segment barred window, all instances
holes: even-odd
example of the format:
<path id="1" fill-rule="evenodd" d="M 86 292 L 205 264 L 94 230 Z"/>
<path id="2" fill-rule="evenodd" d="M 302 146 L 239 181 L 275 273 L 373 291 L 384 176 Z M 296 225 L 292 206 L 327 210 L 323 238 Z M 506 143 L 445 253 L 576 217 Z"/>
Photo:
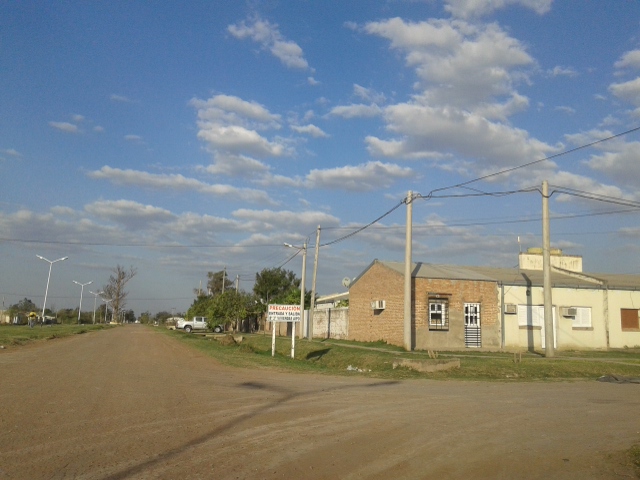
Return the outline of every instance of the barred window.
<path id="1" fill-rule="evenodd" d="M 436 298 L 429 298 L 429 330 L 449 330 L 449 318 L 448 299 Z"/>

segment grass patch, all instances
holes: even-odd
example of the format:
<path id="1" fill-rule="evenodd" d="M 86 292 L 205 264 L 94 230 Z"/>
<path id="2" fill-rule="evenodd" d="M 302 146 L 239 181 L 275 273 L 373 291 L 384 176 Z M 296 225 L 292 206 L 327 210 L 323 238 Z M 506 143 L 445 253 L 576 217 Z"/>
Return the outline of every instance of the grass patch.
<path id="1" fill-rule="evenodd" d="M 54 325 L 36 326 L 32 328 L 25 325 L 2 325 L 0 328 L 0 346 L 4 346 L 5 348 L 16 347 L 43 340 L 50 340 L 76 334 L 80 334 L 112 327 L 108 325 Z"/>
<path id="2" fill-rule="evenodd" d="M 520 362 L 515 363 L 513 353 L 453 352 L 439 352 L 439 359 L 460 358 L 461 368 L 446 371 L 421 373 L 408 368 L 393 368 L 393 361 L 398 358 L 429 359 L 428 352 L 406 352 L 400 348 L 377 342 L 371 344 L 341 341 L 309 341 L 296 338 L 295 359 L 291 359 L 291 337 L 276 337 L 276 355 L 271 357 L 271 336 L 261 334 L 243 335 L 243 340 L 239 345 L 225 346 L 213 338 L 176 331 L 160 330 L 202 351 L 226 365 L 245 368 L 272 369 L 305 373 L 321 373 L 337 375 L 356 375 L 380 378 L 404 379 L 415 378 L 505 381 L 513 382 L 530 381 L 577 380 L 594 380 L 603 375 L 617 375 L 633 377 L 640 377 L 640 354 L 619 356 L 619 352 L 602 352 L 595 358 L 576 352 L 550 359 L 531 353 L 523 354 Z"/>
<path id="3" fill-rule="evenodd" d="M 634 466 L 636 475 L 640 479 L 640 444 L 631 447 L 628 451 L 628 457 L 632 465 Z"/>

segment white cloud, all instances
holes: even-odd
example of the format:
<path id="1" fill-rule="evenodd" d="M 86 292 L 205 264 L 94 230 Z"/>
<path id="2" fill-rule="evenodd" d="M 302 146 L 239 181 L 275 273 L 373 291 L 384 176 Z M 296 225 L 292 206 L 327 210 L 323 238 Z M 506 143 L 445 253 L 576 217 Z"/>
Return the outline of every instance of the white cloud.
<path id="1" fill-rule="evenodd" d="M 232 213 L 233 217 L 246 221 L 261 223 L 263 228 L 270 230 L 280 228 L 289 228 L 293 224 L 307 228 L 313 228 L 319 224 L 326 227 L 339 225 L 339 219 L 332 215 L 323 212 L 311 211 L 296 212 L 285 210 L 278 211 L 266 210 L 239 209 Z M 299 228 L 295 230 L 299 231 Z"/>
<path id="2" fill-rule="evenodd" d="M 317 86 L 321 84 L 322 83 L 314 78 L 315 77 L 309 76 L 307 79 L 308 84 L 312 86 Z"/>
<path id="3" fill-rule="evenodd" d="M 238 155 L 216 152 L 214 155 L 214 163 L 203 168 L 204 171 L 210 174 L 217 175 L 242 176 L 247 177 L 253 176 L 257 174 L 262 174 L 269 171 L 270 167 L 264 163 L 250 157 L 243 155 Z"/>
<path id="4" fill-rule="evenodd" d="M 610 85 L 609 88 L 612 94 L 621 99 L 629 102 L 637 107 L 640 106 L 640 77 L 638 77 L 633 80 L 621 83 L 615 83 Z"/>
<path id="5" fill-rule="evenodd" d="M 80 133 L 80 131 L 77 125 L 66 122 L 60 122 L 50 121 L 49 124 L 51 127 L 62 132 L 75 134 Z"/>
<path id="6" fill-rule="evenodd" d="M 198 138 L 208 143 L 214 150 L 218 149 L 234 153 L 244 152 L 261 157 L 278 157 L 287 153 L 287 149 L 285 145 L 269 141 L 263 137 L 254 130 L 250 130 L 240 126 L 223 126 L 216 124 L 200 122 L 199 127 Z"/>
<path id="7" fill-rule="evenodd" d="M 352 118 L 365 117 L 374 117 L 379 115 L 382 113 L 382 109 L 376 105 L 352 104 L 347 106 L 337 106 L 331 109 L 329 113 L 331 115 L 349 119 Z"/>
<path id="8" fill-rule="evenodd" d="M 167 210 L 149 205 L 144 205 L 137 202 L 126 200 L 118 200 L 116 201 L 98 201 L 85 206 L 85 211 L 90 214 L 101 219 L 111 221 L 125 225 L 128 228 L 137 230 L 147 228 L 150 223 L 162 222 L 163 223 L 175 218 L 174 214 Z"/>
<path id="9" fill-rule="evenodd" d="M 627 68 L 640 69 L 640 50 L 634 50 L 624 53 L 622 56 L 614 65 L 617 69 L 623 69 Z"/>
<path id="10" fill-rule="evenodd" d="M 364 87 L 354 83 L 354 95 L 355 95 L 365 101 L 370 102 L 374 104 L 381 104 L 385 103 L 386 97 L 383 93 L 375 91 L 374 89 Z"/>
<path id="11" fill-rule="evenodd" d="M 105 131 L 104 127 L 98 125 L 93 127 L 93 131 L 97 133 L 103 133 Z"/>
<path id="12" fill-rule="evenodd" d="M 290 68 L 305 69 L 309 68 L 308 63 L 304 57 L 303 50 L 296 42 L 285 39 L 280 32 L 277 24 L 272 24 L 267 20 L 263 20 L 257 17 L 247 21 L 243 21 L 238 24 L 228 25 L 228 30 L 235 38 L 242 39 L 249 38 L 260 45 L 263 49 L 268 50 L 286 66 Z"/>
<path id="13" fill-rule="evenodd" d="M 556 111 L 557 111 L 570 115 L 572 115 L 576 113 L 576 111 L 574 108 L 566 106 L 558 106 L 553 109 Z"/>
<path id="14" fill-rule="evenodd" d="M 82 115 L 78 114 L 74 114 L 73 116 L 72 114 L 72 118 L 74 122 L 79 123 L 83 122 L 85 119 L 86 118 Z"/>
<path id="15" fill-rule="evenodd" d="M 304 186 L 303 180 L 297 177 L 289 177 L 282 175 L 269 173 L 259 177 L 256 181 L 256 183 L 265 187 L 279 187 L 300 188 Z"/>
<path id="16" fill-rule="evenodd" d="M 124 170 L 104 166 L 100 170 L 89 172 L 88 177 L 95 179 L 108 180 L 114 184 L 157 189 L 181 191 L 190 191 L 208 195 L 221 196 L 251 202 L 273 204 L 266 192 L 259 190 L 240 188 L 228 185 L 216 184 L 208 184 L 193 178 L 188 178 L 178 174 L 167 175 L 163 174 L 154 174 L 133 170 Z"/>
<path id="17" fill-rule="evenodd" d="M 124 139 L 129 142 L 136 143 L 143 143 L 143 140 L 141 136 L 133 134 L 128 134 L 124 136 Z"/>
<path id="18" fill-rule="evenodd" d="M 309 135 L 315 138 L 327 138 L 328 136 L 323 130 L 312 124 L 302 126 L 291 126 L 291 129 L 298 133 L 305 134 Z"/>
<path id="19" fill-rule="evenodd" d="M 415 175 L 412 169 L 378 161 L 376 161 L 354 166 L 346 166 L 322 170 L 316 169 L 312 170 L 307 176 L 305 182 L 310 188 L 315 188 L 338 189 L 348 191 L 369 191 L 381 188 L 389 187 L 395 180 L 402 178 L 408 178 Z"/>
<path id="20" fill-rule="evenodd" d="M 215 154 L 223 152 L 230 154 L 263 157 L 278 157 L 291 154 L 291 149 L 283 139 L 268 140 L 257 131 L 277 130 L 281 128 L 281 117 L 270 113 L 266 108 L 255 102 L 249 102 L 234 96 L 222 95 L 217 95 L 207 100 L 192 99 L 190 104 L 197 109 L 198 138 L 206 142 L 210 150 Z"/>
<path id="21" fill-rule="evenodd" d="M 114 102 L 121 103 L 135 103 L 135 101 L 123 95 L 115 94 L 111 94 L 110 96 L 110 100 Z"/>
<path id="22" fill-rule="evenodd" d="M 385 118 L 388 130 L 399 135 L 401 138 L 387 141 L 371 136 L 366 139 L 370 153 L 376 155 L 394 157 L 415 158 L 421 155 L 433 155 L 434 150 L 443 154 L 453 153 L 473 160 L 477 171 L 523 163 L 545 157 L 558 149 L 530 137 L 526 131 L 500 123 L 492 122 L 481 116 L 453 108 L 437 108 L 411 103 L 388 106 L 385 110 Z"/>
<path id="23" fill-rule="evenodd" d="M 567 67 L 557 66 L 552 69 L 547 71 L 548 75 L 555 77 L 559 76 L 563 76 L 574 77 L 578 75 L 578 73 L 574 68 L 570 67 Z"/>
<path id="24" fill-rule="evenodd" d="M 422 95 L 429 105 L 446 105 L 473 110 L 476 105 L 494 101 L 501 97 L 512 97 L 517 94 L 513 85 L 528 79 L 523 69 L 532 67 L 535 63 L 518 40 L 511 37 L 496 24 L 473 25 L 463 21 L 431 20 L 424 22 L 406 22 L 396 17 L 386 21 L 369 23 L 363 28 L 367 33 L 389 39 L 392 48 L 404 51 L 407 66 L 414 68 L 420 82 L 415 87 L 424 91 Z"/>
<path id="25" fill-rule="evenodd" d="M 456 17 L 462 18 L 479 17 L 487 15 L 496 10 L 502 9 L 512 5 L 518 5 L 532 10 L 541 15 L 546 13 L 550 10 L 553 0 L 446 0 L 445 5 L 445 10 L 449 12 Z"/>
<path id="26" fill-rule="evenodd" d="M 280 115 L 271 114 L 265 107 L 256 102 L 243 100 L 238 97 L 228 95 L 220 94 L 212 97 L 206 101 L 195 98 L 190 101 L 190 104 L 197 109 L 199 120 L 220 123 L 241 125 L 248 128 L 267 129 L 278 129 L 281 119 Z"/>
<path id="27" fill-rule="evenodd" d="M 7 155 L 16 158 L 22 158 L 23 156 L 21 153 L 14 149 L 6 149 L 2 151 L 2 152 Z"/>
<path id="28" fill-rule="evenodd" d="M 638 158 L 640 158 L 640 142 L 628 142 L 626 143 L 615 143 L 601 146 L 609 150 L 601 154 L 593 155 L 586 164 L 591 168 L 606 175 L 622 185 L 626 186 L 633 191 L 640 191 L 640 176 L 629 173 L 638 171 Z"/>

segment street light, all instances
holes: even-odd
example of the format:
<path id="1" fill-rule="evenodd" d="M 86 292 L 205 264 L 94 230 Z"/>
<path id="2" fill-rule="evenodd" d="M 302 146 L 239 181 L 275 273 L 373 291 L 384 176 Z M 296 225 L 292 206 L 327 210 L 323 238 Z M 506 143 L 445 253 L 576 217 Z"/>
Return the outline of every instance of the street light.
<path id="1" fill-rule="evenodd" d="M 103 299 L 105 298 L 101 299 L 105 302 L 105 320 L 104 322 L 106 325 L 107 321 L 107 314 L 108 316 L 107 304 L 111 302 L 113 300 L 109 299 Z M 104 293 L 103 291 L 102 293 Z"/>
<path id="2" fill-rule="evenodd" d="M 90 291 L 88 292 L 92 294 L 95 296 L 94 299 L 93 319 L 93 323 L 95 326 L 95 315 L 96 309 L 97 297 L 103 293 L 105 292 L 94 292 Z"/>
<path id="3" fill-rule="evenodd" d="M 73 279 L 73 283 L 77 283 L 76 284 L 81 286 L 81 293 L 79 309 L 78 320 L 78 324 L 80 324 L 81 312 L 82 300 L 83 296 L 83 292 L 84 286 L 91 284 L 92 284 L 92 281 L 83 284 L 74 280 Z"/>
<path id="4" fill-rule="evenodd" d="M 53 263 L 54 263 L 66 260 L 69 257 L 63 257 L 53 261 L 51 261 L 42 256 L 38 255 L 36 255 L 39 259 L 43 260 L 49 263 L 50 265 L 48 277 L 43 306 L 42 315 L 42 322 L 44 322 L 44 316 L 45 310 L 48 291 L 51 273 L 51 271 Z"/>
<path id="5" fill-rule="evenodd" d="M 301 324 L 303 324 L 305 308 L 305 290 L 306 268 L 307 243 L 306 240 L 302 247 L 295 246 L 288 243 L 284 243 L 285 246 L 289 248 L 293 248 L 303 252 L 302 265 L 301 292 L 300 311 L 301 309 Z M 308 339 L 312 339 L 314 333 L 308 331 L 306 337 Z M 301 333 L 305 336 L 301 325 Z M 308 330 L 310 325 L 307 321 L 307 328 Z M 310 311 L 310 318 L 312 314 Z M 293 330 L 295 331 L 295 327 Z"/>

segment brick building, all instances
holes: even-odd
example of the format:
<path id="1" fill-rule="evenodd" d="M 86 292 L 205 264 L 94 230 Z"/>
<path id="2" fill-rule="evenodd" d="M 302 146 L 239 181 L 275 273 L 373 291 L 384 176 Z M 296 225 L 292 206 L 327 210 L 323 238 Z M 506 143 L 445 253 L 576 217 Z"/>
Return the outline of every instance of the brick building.
<path id="1" fill-rule="evenodd" d="M 462 349 L 466 347 L 484 347 L 490 349 L 500 349 L 500 343 L 498 281 L 472 268 L 416 263 L 412 271 L 412 348 L 419 350 L 434 349 Z M 397 262 L 383 262 L 376 260 L 350 285 L 349 339 L 359 341 L 373 341 L 382 340 L 391 344 L 403 346 L 404 332 L 404 264 Z"/>
<path id="2" fill-rule="evenodd" d="M 470 348 L 520 350 L 524 348 L 532 350 L 545 348 L 545 335 L 541 252 L 533 250 L 519 255 L 519 268 L 471 267 L 417 263 L 412 264 L 412 311 L 411 328 L 412 350 L 459 350 Z M 551 257 L 551 273 L 553 332 L 555 349 L 608 349 L 640 346 L 640 275 L 588 274 L 582 272 L 582 257 L 564 256 L 558 249 Z M 348 339 L 358 341 L 381 341 L 400 346 L 404 346 L 404 263 L 375 261 L 350 284 Z"/>

